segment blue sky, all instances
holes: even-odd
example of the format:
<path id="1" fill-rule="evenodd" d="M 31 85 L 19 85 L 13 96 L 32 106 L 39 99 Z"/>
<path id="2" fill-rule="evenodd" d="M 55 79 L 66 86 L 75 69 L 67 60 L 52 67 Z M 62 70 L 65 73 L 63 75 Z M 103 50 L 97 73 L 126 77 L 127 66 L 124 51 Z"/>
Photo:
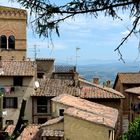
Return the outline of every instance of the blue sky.
<path id="1" fill-rule="evenodd" d="M 77 60 L 78 64 L 81 64 L 92 63 L 93 60 L 105 60 L 103 61 L 111 60 L 118 61 L 119 57 L 118 53 L 113 51 L 114 50 L 120 42 L 123 37 L 128 33 L 128 29 L 129 27 L 130 29 L 132 20 L 128 18 L 127 12 L 123 14 L 121 13 L 120 13 L 122 16 L 124 20 L 123 21 L 117 20 L 113 20 L 112 18 L 106 17 L 104 17 L 101 13 L 97 19 L 93 17 L 85 15 L 83 16 L 78 16 L 74 19 L 69 19 L 65 22 L 60 25 L 60 37 L 59 37 L 55 34 L 51 37 L 53 37 L 54 48 L 48 44 L 48 39 L 40 38 L 39 40 L 38 35 L 37 35 L 33 33 L 29 23 L 28 22 L 27 33 L 27 43 L 28 51 L 27 56 L 33 58 L 34 56 L 34 45 L 38 46 L 37 47 L 37 57 L 42 57 L 55 58 L 57 63 L 58 62 L 63 62 L 69 64 L 75 64 L 76 60 L 76 47 L 80 48 L 77 52 Z M 139 39 L 134 36 L 133 36 L 121 47 L 121 51 L 126 62 L 127 62 L 127 60 L 135 61 L 137 57 L 139 62 L 140 58 L 136 56 L 138 56 L 138 43 Z M 2 5 L 11 7 L 23 8 L 16 3 L 12 3 L 8 1 L 10 0 L 0 0 L 0 5 Z"/>

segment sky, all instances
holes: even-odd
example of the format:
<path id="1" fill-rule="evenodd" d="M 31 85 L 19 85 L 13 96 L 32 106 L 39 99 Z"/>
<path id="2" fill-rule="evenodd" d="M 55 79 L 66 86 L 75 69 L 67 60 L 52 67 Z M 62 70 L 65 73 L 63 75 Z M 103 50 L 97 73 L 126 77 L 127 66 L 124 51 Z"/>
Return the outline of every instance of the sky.
<path id="1" fill-rule="evenodd" d="M 55 58 L 56 63 L 63 63 L 75 65 L 77 60 L 77 64 L 86 64 L 91 63 L 95 61 L 102 61 L 106 62 L 111 61 L 118 61 L 119 57 L 118 53 L 113 51 L 119 44 L 123 37 L 127 35 L 128 31 L 131 27 L 132 19 L 129 19 L 128 12 L 119 14 L 123 17 L 123 21 L 118 20 L 114 20 L 110 17 L 105 17 L 101 13 L 97 19 L 88 15 L 80 15 L 73 19 L 69 19 L 61 24 L 60 25 L 60 38 L 55 34 L 52 35 L 53 43 L 54 43 L 54 47 L 51 46 L 47 38 L 39 38 L 37 34 L 33 32 L 31 26 L 30 21 L 28 21 L 27 32 L 27 57 L 34 58 L 35 53 L 34 46 L 36 46 L 37 57 L 42 58 Z M 133 35 L 120 49 L 126 64 L 128 60 L 133 62 L 140 61 L 139 53 L 138 52 L 138 48 L 139 38 Z M 17 2 L 12 3 L 8 0 L 0 0 L 0 5 L 5 6 L 11 7 L 22 8 Z M 60 1 L 58 0 L 54 1 L 61 5 Z M 75 49 L 79 47 L 81 49 Z"/>

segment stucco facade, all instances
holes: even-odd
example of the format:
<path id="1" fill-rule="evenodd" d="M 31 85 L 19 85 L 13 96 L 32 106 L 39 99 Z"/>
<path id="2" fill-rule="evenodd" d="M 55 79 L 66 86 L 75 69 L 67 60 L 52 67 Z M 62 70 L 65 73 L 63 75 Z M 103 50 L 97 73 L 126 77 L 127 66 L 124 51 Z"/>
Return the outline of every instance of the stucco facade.
<path id="1" fill-rule="evenodd" d="M 3 112 L 5 112 L 5 114 L 3 114 L 3 126 L 5 126 L 8 121 L 13 121 L 14 126 L 16 124 L 18 119 L 21 106 L 22 99 L 26 99 L 27 100 L 25 112 L 25 116 L 24 120 L 29 120 L 27 121 L 32 122 L 32 103 L 30 95 L 34 90 L 33 84 L 34 78 L 32 77 L 25 77 L 27 76 L 23 77 L 23 85 L 21 86 L 14 86 L 13 83 L 13 77 L 0 77 L 0 85 L 5 88 L 10 88 L 15 90 L 13 92 L 12 90 L 9 92 L 4 92 L 3 99 L 3 100 L 8 98 L 9 102 L 4 104 L 8 105 L 9 104 L 9 106 L 5 106 L 5 108 L 3 104 Z M 12 108 L 10 105 L 11 104 L 9 99 L 11 99 L 12 98 L 17 98 L 17 107 L 13 108 L 15 107 Z M 4 101 L 7 102 L 7 100 Z"/>
<path id="2" fill-rule="evenodd" d="M 98 140 L 114 140 L 111 137 L 112 133 L 114 135 L 109 129 L 110 128 L 103 127 L 105 126 L 95 124 L 87 121 L 82 120 L 78 118 L 73 117 L 66 115 L 64 117 L 64 131 L 65 129 L 64 138 L 67 140 L 95 140 L 93 139 Z"/>

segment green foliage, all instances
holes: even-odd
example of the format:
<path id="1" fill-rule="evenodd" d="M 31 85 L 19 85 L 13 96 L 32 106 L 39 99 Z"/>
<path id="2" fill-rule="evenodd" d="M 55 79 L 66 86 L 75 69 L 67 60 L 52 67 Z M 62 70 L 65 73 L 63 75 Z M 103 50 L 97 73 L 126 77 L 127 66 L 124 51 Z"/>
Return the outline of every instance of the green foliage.
<path id="1" fill-rule="evenodd" d="M 50 32 L 55 31 L 59 36 L 58 28 L 60 23 L 71 17 L 71 18 L 79 14 L 89 14 L 93 16 L 94 17 L 98 17 L 98 13 L 100 12 L 104 13 L 105 16 L 110 16 L 114 18 L 118 18 L 121 19 L 121 18 L 118 14 L 118 10 L 121 10 L 125 12 L 126 10 L 130 17 L 134 18 L 135 16 L 135 19 L 139 17 L 140 19 L 140 1 L 138 0 L 71 0 L 68 3 L 61 6 L 54 3 L 51 3 L 51 0 L 14 0 L 18 2 L 27 9 L 30 9 L 31 13 L 30 11 L 31 15 L 33 12 L 35 15 L 35 19 L 33 22 L 36 27 L 36 32 L 40 35 L 42 35 L 46 37 L 49 37 Z"/>
<path id="2" fill-rule="evenodd" d="M 140 140 L 140 116 L 137 118 L 136 118 L 134 122 L 130 124 L 129 130 L 125 133 L 123 134 L 120 140 Z"/>

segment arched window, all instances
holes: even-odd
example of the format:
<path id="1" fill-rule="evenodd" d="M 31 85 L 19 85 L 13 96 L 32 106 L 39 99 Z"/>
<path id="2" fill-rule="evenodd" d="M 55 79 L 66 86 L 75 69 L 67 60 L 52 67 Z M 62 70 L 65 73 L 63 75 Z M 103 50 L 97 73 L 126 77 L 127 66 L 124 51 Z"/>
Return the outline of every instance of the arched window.
<path id="1" fill-rule="evenodd" d="M 0 36 L 0 48 L 4 48 L 7 49 L 7 37 L 5 35 L 1 35 L 3 36 Z"/>
<path id="2" fill-rule="evenodd" d="M 9 35 L 8 42 L 8 48 L 11 49 L 15 49 L 15 38 L 12 34 L 10 37 Z"/>

